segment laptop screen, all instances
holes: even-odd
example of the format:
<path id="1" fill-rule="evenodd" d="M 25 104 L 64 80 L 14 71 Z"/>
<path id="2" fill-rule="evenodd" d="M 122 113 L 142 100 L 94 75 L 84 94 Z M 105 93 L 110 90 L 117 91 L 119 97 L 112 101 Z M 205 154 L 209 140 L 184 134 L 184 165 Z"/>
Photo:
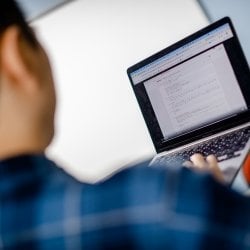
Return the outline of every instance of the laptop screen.
<path id="1" fill-rule="evenodd" d="M 134 67 L 129 69 L 128 73 L 152 137 L 161 146 L 168 142 L 179 138 L 199 130 L 212 126 L 216 127 L 219 123 L 234 117 L 248 111 L 248 101 L 244 96 L 244 92 L 249 92 L 247 88 L 244 89 L 245 82 L 241 74 L 246 74 L 238 69 L 239 58 L 242 65 L 246 64 L 245 59 L 239 46 L 237 38 L 229 22 L 224 21 L 201 32 L 196 34 L 191 37 L 185 39 L 178 44 L 150 58 Z"/>

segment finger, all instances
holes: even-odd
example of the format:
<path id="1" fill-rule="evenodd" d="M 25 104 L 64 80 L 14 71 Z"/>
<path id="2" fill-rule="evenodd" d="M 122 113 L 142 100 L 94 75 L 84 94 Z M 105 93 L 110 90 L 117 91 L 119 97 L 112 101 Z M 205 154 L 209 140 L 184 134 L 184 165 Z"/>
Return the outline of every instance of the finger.
<path id="1" fill-rule="evenodd" d="M 218 164 L 216 157 L 214 155 L 210 155 L 206 157 L 206 161 L 208 162 L 210 168 L 211 167 L 219 167 Z"/>
<path id="2" fill-rule="evenodd" d="M 185 161 L 182 165 L 185 167 L 190 168 L 194 167 L 193 163 L 190 161 Z"/>
<path id="3" fill-rule="evenodd" d="M 215 178 L 221 182 L 225 181 L 224 180 L 224 177 L 222 172 L 219 167 L 216 157 L 213 155 L 209 155 L 206 159 L 208 163 L 210 171 L 211 171 Z"/>
<path id="4" fill-rule="evenodd" d="M 194 165 L 195 166 L 199 168 L 207 168 L 207 164 L 208 166 L 207 162 L 206 162 L 204 157 L 200 154 L 195 154 L 191 156 L 190 159 L 191 161 Z"/>

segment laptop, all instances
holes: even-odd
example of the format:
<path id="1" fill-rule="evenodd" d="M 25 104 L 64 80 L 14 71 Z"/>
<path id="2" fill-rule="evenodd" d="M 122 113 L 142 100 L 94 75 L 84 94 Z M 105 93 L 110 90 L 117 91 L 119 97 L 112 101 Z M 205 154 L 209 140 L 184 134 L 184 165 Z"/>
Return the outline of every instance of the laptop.
<path id="1" fill-rule="evenodd" d="M 189 159 L 192 154 L 199 153 L 205 155 L 214 154 L 218 159 L 220 168 L 223 172 L 228 183 L 232 182 L 242 163 L 250 147 L 250 70 L 234 28 L 230 18 L 226 17 L 216 22 L 128 68 L 127 73 L 150 134 L 157 153 L 150 164 L 172 166 L 177 159 L 183 162 Z"/>

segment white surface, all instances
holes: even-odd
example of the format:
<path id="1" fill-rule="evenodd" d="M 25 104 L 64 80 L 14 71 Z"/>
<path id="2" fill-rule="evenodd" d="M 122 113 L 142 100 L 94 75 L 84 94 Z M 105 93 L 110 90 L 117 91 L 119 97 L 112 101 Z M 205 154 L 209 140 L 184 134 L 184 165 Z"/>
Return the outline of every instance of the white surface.
<path id="1" fill-rule="evenodd" d="M 50 56 L 55 75 L 56 85 L 58 93 L 58 106 L 56 120 L 56 127 L 57 131 L 54 141 L 48 151 L 49 155 L 64 165 L 68 171 L 78 178 L 92 181 L 105 175 L 122 166 L 141 159 L 146 158 L 154 154 L 154 148 L 136 101 L 126 74 L 127 67 L 164 48 L 204 26 L 208 23 L 204 15 L 195 0 L 81 0 L 73 2 L 37 21 L 33 24 Z"/>

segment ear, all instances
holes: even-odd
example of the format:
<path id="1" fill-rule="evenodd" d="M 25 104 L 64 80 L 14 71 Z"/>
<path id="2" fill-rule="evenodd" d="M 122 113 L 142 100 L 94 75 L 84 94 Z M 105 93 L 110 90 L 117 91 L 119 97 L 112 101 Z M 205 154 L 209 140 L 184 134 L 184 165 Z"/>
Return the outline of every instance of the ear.
<path id="1" fill-rule="evenodd" d="M 1 39 L 0 54 L 0 59 L 1 73 L 5 78 L 9 79 L 9 83 L 16 86 L 29 88 L 29 86 L 33 77 L 31 72 L 28 67 L 27 62 L 28 56 L 24 54 L 29 54 L 27 47 L 23 46 L 24 40 L 22 36 L 20 28 L 17 26 L 11 26 L 4 32 Z"/>

